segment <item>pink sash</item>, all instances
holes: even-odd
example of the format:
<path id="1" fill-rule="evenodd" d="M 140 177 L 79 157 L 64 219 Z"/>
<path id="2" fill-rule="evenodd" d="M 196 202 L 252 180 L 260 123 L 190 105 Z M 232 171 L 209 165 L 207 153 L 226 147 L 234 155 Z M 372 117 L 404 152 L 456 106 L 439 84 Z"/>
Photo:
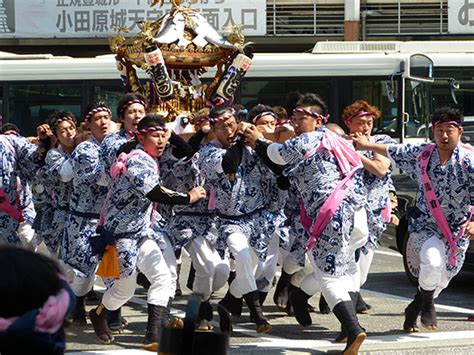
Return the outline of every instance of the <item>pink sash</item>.
<path id="1" fill-rule="evenodd" d="M 359 154 L 354 149 L 350 142 L 343 139 L 332 133 L 325 131 L 321 143 L 315 148 L 306 153 L 301 160 L 307 159 L 323 148 L 333 153 L 342 172 L 346 177 L 338 183 L 334 190 L 321 207 L 314 221 L 313 227 L 311 231 L 311 219 L 307 216 L 303 201 L 301 203 L 300 215 L 302 224 L 310 236 L 310 239 L 307 248 L 309 250 L 313 247 L 319 236 L 332 218 L 345 196 L 347 189 L 352 185 L 352 178 L 357 170 L 363 167 Z"/>
<path id="2" fill-rule="evenodd" d="M 465 228 L 470 219 L 470 217 L 467 222 L 461 229 L 455 239 L 453 236 L 444 213 L 437 197 L 431 180 L 428 175 L 427 171 L 429 162 L 436 145 L 434 144 L 428 144 L 421 152 L 418 158 L 420 159 L 420 171 L 426 203 L 430 211 L 442 233 L 449 245 L 450 251 L 449 259 L 448 261 L 450 266 L 456 266 L 457 262 L 456 259 L 456 255 L 458 248 L 456 243 L 464 234 Z M 461 160 L 463 160 L 463 157 L 461 153 L 461 147 L 469 149 L 472 148 L 462 145 L 459 147 Z M 474 211 L 474 207 L 471 205 L 471 217 Z"/>
<path id="3" fill-rule="evenodd" d="M 17 177 L 16 192 L 16 199 L 17 209 L 11 204 L 7 195 L 2 187 L 0 187 L 0 210 L 19 222 L 19 223 L 24 222 L 24 218 L 22 214 L 19 198 L 19 193 L 20 185 Z M 2 139 L 1 142 L 5 147 L 8 152 L 16 158 L 16 152 L 14 148 L 8 140 L 9 139 Z"/>

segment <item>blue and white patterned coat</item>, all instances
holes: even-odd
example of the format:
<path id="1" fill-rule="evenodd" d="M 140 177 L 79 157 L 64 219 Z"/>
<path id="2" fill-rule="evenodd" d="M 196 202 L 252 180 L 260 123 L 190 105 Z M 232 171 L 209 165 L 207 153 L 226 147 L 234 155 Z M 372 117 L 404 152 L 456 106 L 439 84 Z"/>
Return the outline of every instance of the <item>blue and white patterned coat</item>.
<path id="1" fill-rule="evenodd" d="M 137 153 L 129 157 L 126 161 L 126 173 L 120 174 L 112 184 L 106 205 L 104 219 L 104 228 L 112 233 L 117 237 L 116 242 L 116 246 L 119 257 L 119 266 L 121 277 L 127 277 L 131 275 L 136 268 L 139 244 L 145 238 L 153 238 L 154 231 L 150 228 L 153 208 L 153 203 L 145 196 L 154 188 L 160 184 L 160 178 L 158 174 L 158 167 L 154 159 L 141 149 L 138 149 L 132 152 Z"/>
<path id="2" fill-rule="evenodd" d="M 368 217 L 369 237 L 364 249 L 376 249 L 379 240 L 386 228 L 386 225 L 381 216 L 382 210 L 386 207 L 389 200 L 389 192 L 393 187 L 393 183 L 391 177 L 392 167 L 390 166 L 385 176 L 381 179 L 364 169 L 363 179 L 368 191 L 368 203 L 369 207 L 367 211 Z M 375 135 L 370 137 L 370 141 L 374 143 L 385 144 L 393 144 L 394 142 L 392 138 L 386 135 Z M 370 159 L 373 159 L 374 155 L 372 151 L 364 151 L 364 156 Z"/>
<path id="3" fill-rule="evenodd" d="M 428 167 L 428 175 L 432 182 L 437 197 L 454 236 L 458 235 L 462 225 L 466 223 L 470 215 L 470 207 L 474 205 L 474 153 L 465 149 L 460 150 L 459 145 L 444 166 L 440 166 L 440 160 L 437 148 L 433 152 Z M 456 266 L 448 265 L 449 253 L 449 246 L 435 220 L 431 215 L 424 196 L 420 171 L 420 161 L 416 158 L 427 144 L 409 144 L 389 145 L 388 152 L 391 159 L 418 184 L 418 193 L 416 201 L 416 206 L 420 213 L 418 217 L 409 219 L 409 232 L 410 236 L 407 253 L 409 266 L 415 276 L 419 273 L 419 253 L 424 243 L 431 237 L 436 237 L 445 242 L 446 258 L 446 267 L 450 278 L 454 277 L 461 269 L 469 243 L 469 239 L 463 236 L 457 241 L 458 250 L 456 257 Z"/>
<path id="4" fill-rule="evenodd" d="M 266 208 L 265 185 L 264 181 L 271 172 L 266 168 L 261 160 L 254 151 L 247 147 L 243 149 L 242 159 L 233 182 L 229 181 L 229 176 L 222 171 L 222 160 L 227 150 L 221 147 L 216 139 L 210 143 L 202 146 L 199 152 L 198 164 L 205 180 L 205 187 L 209 194 L 212 188 L 215 192 L 215 210 L 218 215 L 219 233 L 216 248 L 222 255 L 226 247 L 225 242 L 228 236 L 236 232 L 244 233 L 249 239 L 249 243 L 253 248 L 260 259 L 265 261 L 268 245 L 272 238 L 275 230 L 275 217 Z M 229 218 L 222 218 L 222 216 L 229 216 Z"/>
<path id="5" fill-rule="evenodd" d="M 307 251 L 307 247 L 309 240 L 309 236 L 301 222 L 300 213 L 301 198 L 295 186 L 291 184 L 288 194 L 288 198 L 286 206 L 287 222 L 289 229 L 289 246 L 288 246 L 290 253 L 300 266 L 304 267 L 305 263 L 305 255 Z"/>
<path id="6" fill-rule="evenodd" d="M 295 138 L 288 140 L 279 147 L 279 155 L 287 163 L 288 167 L 284 172 L 289 178 L 291 184 L 295 185 L 303 200 L 307 214 L 313 221 L 323 204 L 343 177 L 333 154 L 323 149 L 306 159 L 302 159 L 306 153 L 319 145 L 323 137 L 324 129 L 303 134 Z M 322 271 L 331 275 L 340 276 L 346 274 L 349 262 L 353 256 L 350 250 L 350 238 L 353 227 L 354 211 L 367 207 L 367 193 L 362 176 L 363 172 L 360 168 L 353 177 L 353 181 L 344 198 L 334 215 L 319 237 L 312 251 L 316 266 Z"/>
<path id="7" fill-rule="evenodd" d="M 47 182 L 52 190 L 50 196 L 51 199 L 49 203 L 53 211 L 53 214 L 51 222 L 51 228 L 48 234 L 43 237 L 45 243 L 51 251 L 56 252 L 59 246 L 62 242 L 64 231 L 65 221 L 67 216 L 67 212 L 69 208 L 69 200 L 72 189 L 71 176 L 65 177 L 61 176 L 60 172 L 64 164 L 70 164 L 71 154 L 67 152 L 60 146 L 58 148 L 50 150 L 46 156 L 45 167 L 45 173 L 47 177 Z"/>
<path id="8" fill-rule="evenodd" d="M 174 214 L 169 220 L 167 231 L 171 241 L 177 251 L 190 241 L 200 236 L 206 239 L 211 245 L 215 245 L 218 233 L 216 216 L 213 211 L 209 211 L 208 206 L 209 200 L 208 198 L 200 200 L 193 204 L 185 206 L 174 206 Z M 199 153 L 196 153 L 191 160 L 181 162 L 180 164 L 176 164 L 175 167 L 168 176 L 166 186 L 176 191 L 185 193 L 193 188 L 204 184 L 204 180 L 198 166 Z"/>
<path id="9" fill-rule="evenodd" d="M 64 229 L 63 242 L 61 246 L 61 254 L 64 261 L 73 268 L 77 276 L 82 277 L 91 277 L 94 273 L 98 263 L 97 257 L 92 255 L 90 239 L 95 233 L 102 205 L 106 196 L 107 190 L 103 167 L 99 158 L 99 142 L 95 137 L 91 136 L 88 140 L 79 144 L 75 149 L 71 157 L 71 163 L 73 172 L 72 187 L 69 202 L 69 211 Z M 78 213 L 84 215 L 79 217 Z"/>
<path id="10" fill-rule="evenodd" d="M 124 129 L 122 129 L 117 133 L 113 132 L 108 134 L 103 140 L 100 145 L 99 152 L 99 156 L 101 161 L 103 165 L 108 184 L 112 183 L 110 175 L 110 169 L 117 157 L 117 153 L 120 147 L 130 138 Z"/>
<path id="11" fill-rule="evenodd" d="M 17 180 L 19 177 L 23 179 L 32 180 L 36 172 L 39 167 L 36 152 L 38 147 L 30 143 L 26 138 L 9 135 L 0 135 L 0 186 L 4 191 L 12 205 L 16 206 L 17 199 L 19 198 L 17 187 Z M 16 234 L 17 229 L 19 224 L 17 220 L 11 217 L 0 210 L 0 229 L 2 232 L 0 236 L 0 244 L 6 244 L 19 245 L 20 241 Z"/>
<path id="12" fill-rule="evenodd" d="M 53 198 L 53 187 L 48 179 L 48 175 L 46 172 L 46 166 L 43 166 L 38 169 L 32 184 L 32 189 L 35 208 L 37 213 L 33 224 L 33 228 L 35 231 L 38 244 L 44 241 L 49 250 L 54 252 L 54 246 L 48 245 L 49 237 L 52 231 L 52 221 L 54 212 L 52 204 Z"/>
<path id="13" fill-rule="evenodd" d="M 270 213 L 274 215 L 275 221 L 275 231 L 278 236 L 279 240 L 279 246 L 284 249 L 287 250 L 290 244 L 289 239 L 289 235 L 288 228 L 286 225 L 287 218 L 284 211 L 288 198 L 288 191 L 280 189 L 278 186 L 276 176 L 270 173 L 269 173 L 264 181 L 266 187 L 267 205 L 267 209 Z"/>

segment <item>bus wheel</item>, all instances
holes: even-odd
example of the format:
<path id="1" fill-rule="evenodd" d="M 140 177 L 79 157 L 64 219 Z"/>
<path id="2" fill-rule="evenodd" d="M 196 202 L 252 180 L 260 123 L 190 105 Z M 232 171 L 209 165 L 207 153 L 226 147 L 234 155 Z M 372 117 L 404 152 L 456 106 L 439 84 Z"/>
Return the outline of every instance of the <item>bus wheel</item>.
<path id="1" fill-rule="evenodd" d="M 413 274 L 408 265 L 407 256 L 407 247 L 409 238 L 408 229 L 407 229 L 405 233 L 402 256 L 403 254 L 403 263 L 405 272 L 407 277 L 411 284 L 415 285 L 413 286 L 418 286 L 418 277 Z"/>

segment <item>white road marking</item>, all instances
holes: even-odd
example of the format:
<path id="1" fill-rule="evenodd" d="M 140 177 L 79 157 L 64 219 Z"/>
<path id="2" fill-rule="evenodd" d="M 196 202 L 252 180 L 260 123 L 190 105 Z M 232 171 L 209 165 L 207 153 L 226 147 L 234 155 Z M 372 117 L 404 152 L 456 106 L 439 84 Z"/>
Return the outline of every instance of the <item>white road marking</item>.
<path id="1" fill-rule="evenodd" d="M 380 292 L 370 290 L 362 289 L 362 293 L 366 293 L 374 296 L 388 298 L 396 300 L 403 301 L 411 302 L 413 298 L 409 298 Z M 436 310 L 437 309 L 442 309 L 457 313 L 468 314 L 472 314 L 474 313 L 474 309 L 470 309 L 466 308 L 452 306 L 435 303 Z"/>

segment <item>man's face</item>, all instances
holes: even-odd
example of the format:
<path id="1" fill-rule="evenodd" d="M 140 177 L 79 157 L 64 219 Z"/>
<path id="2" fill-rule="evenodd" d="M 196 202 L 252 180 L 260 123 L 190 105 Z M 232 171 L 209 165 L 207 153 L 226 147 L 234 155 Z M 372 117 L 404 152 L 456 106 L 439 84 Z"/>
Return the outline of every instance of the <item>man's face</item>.
<path id="1" fill-rule="evenodd" d="M 157 131 L 143 134 L 138 136 L 139 142 L 144 146 L 144 150 L 152 157 L 155 159 L 159 157 L 163 154 L 166 144 L 169 139 L 169 133 L 161 130 Z"/>
<path id="2" fill-rule="evenodd" d="M 304 133 L 308 133 L 314 131 L 321 126 L 322 122 L 321 118 L 316 118 L 308 114 L 301 112 L 294 112 L 291 118 L 291 123 L 295 130 L 295 134 L 298 136 Z M 313 106 L 311 107 L 298 107 L 298 109 L 305 109 L 321 114 L 320 109 Z"/>
<path id="3" fill-rule="evenodd" d="M 270 115 L 264 115 L 257 120 L 255 124 L 258 130 L 263 133 L 274 133 L 275 131 L 276 123 L 276 119 L 274 116 Z"/>
<path id="4" fill-rule="evenodd" d="M 462 135 L 463 129 L 455 124 L 446 122 L 444 123 L 440 123 L 435 126 L 434 131 L 434 139 L 437 146 L 439 150 L 449 152 L 453 151 L 459 142 Z"/>
<path id="5" fill-rule="evenodd" d="M 138 103 L 133 103 L 124 110 L 123 117 L 123 123 L 124 129 L 128 132 L 136 132 L 138 124 L 143 117 L 144 117 L 146 113 L 145 108 L 142 104 Z"/>
<path id="6" fill-rule="evenodd" d="M 365 115 L 363 116 L 355 117 L 350 120 L 346 122 L 346 124 L 349 129 L 350 133 L 361 133 L 369 137 L 371 133 L 373 128 L 373 116 L 369 115 Z"/>
<path id="7" fill-rule="evenodd" d="M 109 133 L 110 129 L 111 116 L 108 112 L 103 111 L 93 114 L 89 121 L 87 125 L 90 130 L 92 135 L 100 142 L 102 141 L 105 136 Z"/>
<path id="8" fill-rule="evenodd" d="M 228 118 L 224 120 L 221 120 L 215 123 L 212 128 L 216 138 L 225 148 L 229 147 L 234 137 L 236 128 L 237 128 L 238 124 L 235 117 L 233 115 Z"/>

